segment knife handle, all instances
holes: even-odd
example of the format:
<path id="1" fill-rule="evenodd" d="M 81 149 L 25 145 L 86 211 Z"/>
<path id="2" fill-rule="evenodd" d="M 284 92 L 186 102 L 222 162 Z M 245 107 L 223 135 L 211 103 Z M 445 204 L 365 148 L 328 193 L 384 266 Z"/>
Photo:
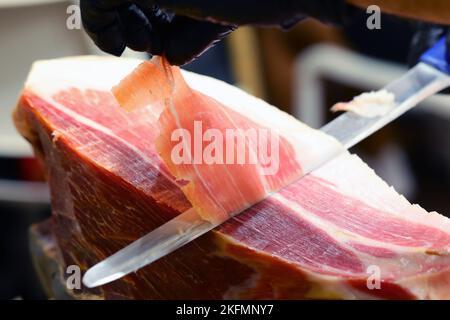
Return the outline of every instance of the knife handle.
<path id="1" fill-rule="evenodd" d="M 429 49 L 421 56 L 420 60 L 447 74 L 450 74 L 450 62 L 447 56 L 450 56 L 447 52 L 448 49 L 446 43 L 446 37 L 442 37 L 434 46 Z"/>

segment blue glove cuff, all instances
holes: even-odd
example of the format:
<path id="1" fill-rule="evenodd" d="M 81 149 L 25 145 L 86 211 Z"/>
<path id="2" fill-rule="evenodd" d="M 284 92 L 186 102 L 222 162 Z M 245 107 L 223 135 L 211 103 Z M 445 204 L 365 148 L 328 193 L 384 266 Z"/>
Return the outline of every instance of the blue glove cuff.
<path id="1" fill-rule="evenodd" d="M 434 46 L 429 49 L 421 56 L 420 61 L 429 64 L 443 72 L 450 74 L 450 61 L 449 57 L 447 44 L 446 37 L 442 37 Z"/>

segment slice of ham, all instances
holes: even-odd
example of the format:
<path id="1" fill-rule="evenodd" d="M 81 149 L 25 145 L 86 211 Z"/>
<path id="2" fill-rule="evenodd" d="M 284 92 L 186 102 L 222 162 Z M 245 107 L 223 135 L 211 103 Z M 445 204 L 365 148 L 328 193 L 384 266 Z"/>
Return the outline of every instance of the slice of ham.
<path id="1" fill-rule="evenodd" d="M 343 111 L 350 111 L 359 115 L 363 117 L 371 118 L 385 115 L 395 107 L 395 95 L 384 89 L 377 91 L 367 92 L 355 97 L 349 102 L 341 102 L 334 105 L 330 110 L 334 112 Z"/>
<path id="2" fill-rule="evenodd" d="M 375 298 L 439 299 L 450 298 L 450 219 L 411 204 L 380 179 L 356 156 L 345 152 L 302 179 L 229 220 L 218 228 L 186 246 L 131 275 L 103 287 L 94 293 L 106 298 Z M 177 178 L 166 159 L 162 161 L 156 147 L 165 103 L 158 106 L 154 100 L 148 107 L 131 103 L 129 112 L 121 109 L 109 90 L 139 65 L 140 61 L 123 59 L 85 57 L 37 62 L 33 67 L 15 113 L 16 127 L 33 145 L 38 155 L 45 163 L 52 194 L 53 228 L 65 265 L 76 264 L 85 269 L 182 212 L 198 204 L 184 188 L 185 182 Z M 335 140 L 307 127 L 281 111 L 233 87 L 213 79 L 182 71 L 182 75 L 197 97 L 206 97 L 205 108 L 225 107 L 247 125 L 279 129 L 278 133 L 295 154 L 295 163 L 303 170 L 339 147 Z M 371 270 L 380 270 L 381 289 L 369 289 Z M 167 93 L 159 87 L 161 96 Z"/>
<path id="3" fill-rule="evenodd" d="M 324 134 L 306 127 L 294 126 L 279 134 L 279 124 L 268 124 L 254 116 L 254 110 L 247 112 L 237 109 L 243 106 L 237 102 L 234 109 L 196 90 L 191 89 L 182 76 L 179 68 L 170 66 L 165 59 L 157 57 L 141 64 L 112 90 L 120 105 L 129 110 L 140 108 L 148 108 L 160 116 L 157 125 L 159 133 L 156 143 L 159 154 L 171 173 L 178 179 L 185 182 L 181 189 L 191 203 L 202 217 L 213 222 L 223 222 L 229 217 L 241 212 L 274 192 L 298 179 L 304 174 L 303 166 L 309 170 L 322 160 L 318 156 L 309 156 L 311 145 L 292 136 L 309 136 L 320 148 L 320 157 L 324 158 L 342 150 L 340 144 Z M 216 134 L 214 138 L 219 140 L 220 148 L 215 148 L 215 152 L 219 153 L 220 163 L 209 161 L 202 151 L 208 149 L 209 141 L 201 141 L 202 145 L 195 146 L 191 139 L 208 132 Z M 174 163 L 173 152 L 181 142 L 188 143 L 189 156 L 186 163 Z M 272 162 L 272 170 L 267 170 L 258 147 L 265 145 L 263 154 L 268 155 Z M 180 139 L 173 139 L 173 134 L 181 129 L 188 133 Z M 232 158 L 228 159 L 224 154 L 231 149 Z M 245 158 L 238 163 L 238 156 Z M 243 148 L 239 148 L 241 140 Z"/>

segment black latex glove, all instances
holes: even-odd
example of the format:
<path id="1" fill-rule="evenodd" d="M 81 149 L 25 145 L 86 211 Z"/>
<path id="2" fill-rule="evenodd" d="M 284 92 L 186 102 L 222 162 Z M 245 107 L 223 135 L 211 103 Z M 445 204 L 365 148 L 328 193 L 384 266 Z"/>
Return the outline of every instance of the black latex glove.
<path id="1" fill-rule="evenodd" d="M 117 0 L 80 0 L 83 24 L 87 32 L 99 48 L 109 53 L 119 56 L 126 47 L 139 51 L 143 51 L 158 55 L 165 55 L 171 64 L 181 65 L 194 59 L 207 49 L 232 31 L 239 25 L 247 24 L 268 25 L 278 25 L 285 28 L 292 26 L 306 16 L 311 16 L 326 22 L 339 23 L 343 21 L 346 11 L 345 0 L 183 0 L 137 0 L 133 1 Z"/>

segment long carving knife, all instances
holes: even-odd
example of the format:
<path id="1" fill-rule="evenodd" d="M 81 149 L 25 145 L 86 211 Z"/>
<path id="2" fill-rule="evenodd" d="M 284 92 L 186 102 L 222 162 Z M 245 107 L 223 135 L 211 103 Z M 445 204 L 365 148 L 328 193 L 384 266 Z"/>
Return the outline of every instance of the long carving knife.
<path id="1" fill-rule="evenodd" d="M 423 55 L 420 63 L 403 76 L 387 85 L 384 89 L 395 96 L 395 104 L 382 115 L 371 117 L 365 117 L 349 111 L 338 117 L 323 127 L 321 131 L 334 137 L 347 149 L 353 146 L 394 120 L 426 98 L 450 86 L 450 65 L 446 58 L 446 53 L 445 39 L 441 39 L 437 44 Z M 212 223 L 201 218 L 193 208 L 178 216 L 97 264 L 88 270 L 83 277 L 83 283 L 88 287 L 96 287 L 118 279 L 143 267 L 174 251 L 216 227 L 226 220 L 216 223 Z M 321 163 L 317 164 L 317 167 L 332 159 L 326 159 Z"/>

